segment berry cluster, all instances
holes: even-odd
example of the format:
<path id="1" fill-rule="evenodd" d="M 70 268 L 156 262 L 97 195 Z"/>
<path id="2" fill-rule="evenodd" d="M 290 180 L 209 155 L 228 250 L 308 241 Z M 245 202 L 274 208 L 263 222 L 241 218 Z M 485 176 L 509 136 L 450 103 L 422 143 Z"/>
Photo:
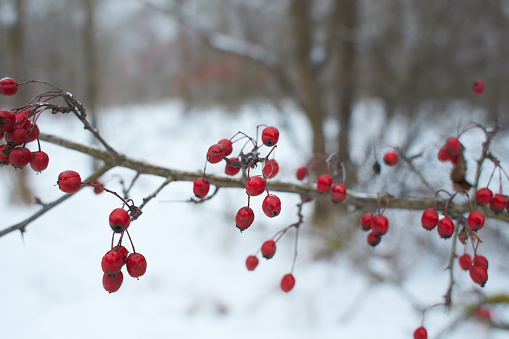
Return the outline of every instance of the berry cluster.
<path id="1" fill-rule="evenodd" d="M 464 148 L 460 141 L 459 141 L 458 137 L 451 137 L 446 140 L 444 145 L 440 148 L 437 156 L 439 161 L 444 162 L 449 161 L 454 164 L 456 164 L 458 160 L 458 156 L 463 153 Z"/>
<path id="2" fill-rule="evenodd" d="M 111 248 L 102 258 L 101 265 L 103 272 L 103 288 L 110 293 L 118 291 L 123 282 L 123 273 L 120 271 L 125 264 L 128 274 L 132 277 L 138 278 L 145 274 L 147 266 L 146 258 L 141 254 L 136 252 L 128 231 L 131 221 L 137 218 L 141 213 L 140 209 L 133 204 L 131 200 L 125 200 L 116 193 L 107 189 L 97 179 L 90 183 L 82 182 L 81 177 L 76 171 L 68 170 L 59 174 L 57 182 L 59 189 L 65 193 L 72 194 L 80 190 L 82 185 L 92 186 L 96 195 L 104 191 L 111 193 L 120 198 L 123 202 L 123 207 L 114 209 L 109 216 L 109 224 L 113 232 Z M 122 244 L 124 233 L 128 236 L 133 250 L 131 254 Z M 118 243 L 114 246 L 114 240 L 115 234 L 121 234 Z M 123 208 L 128 207 L 129 212 Z"/>
<path id="3" fill-rule="evenodd" d="M 386 196 L 387 202 L 385 208 L 381 210 L 379 205 L 378 212 L 376 214 L 369 212 L 364 214 L 361 218 L 360 225 L 361 223 L 361 229 L 367 232 L 369 232 L 367 236 L 367 242 L 370 246 L 374 247 L 378 245 L 381 241 L 383 236 L 388 232 L 389 228 L 389 220 L 384 214 L 385 211 L 390 202 L 390 196 Z M 381 199 L 379 197 L 379 204 Z"/>
<path id="4" fill-rule="evenodd" d="M 5 109 L 0 109 L 0 141 L 5 139 L 5 144 L 0 145 L 0 165 L 11 165 L 15 168 L 23 168 L 29 164 L 32 169 L 37 172 L 41 172 L 47 168 L 49 163 L 49 157 L 45 152 L 41 151 L 40 144 L 38 140 L 39 133 L 39 129 L 36 123 L 37 115 L 35 111 L 23 110 L 19 110 L 13 111 Z M 32 152 L 25 145 L 36 140 L 38 141 L 38 151 Z M 0 84 L 0 93 L 6 93 L 2 91 Z"/>
<path id="5" fill-rule="evenodd" d="M 475 253 L 473 258 L 473 260 L 469 253 L 465 253 L 458 257 L 458 263 L 461 269 L 469 272 L 471 278 L 474 283 L 478 284 L 483 288 L 488 279 L 488 261 L 486 257 Z"/>

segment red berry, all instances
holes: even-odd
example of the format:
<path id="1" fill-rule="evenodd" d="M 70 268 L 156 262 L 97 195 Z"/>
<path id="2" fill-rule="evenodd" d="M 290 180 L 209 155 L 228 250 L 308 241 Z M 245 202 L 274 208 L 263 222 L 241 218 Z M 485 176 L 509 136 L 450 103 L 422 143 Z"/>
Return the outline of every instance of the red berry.
<path id="1" fill-rule="evenodd" d="M 127 256 L 126 263 L 126 268 L 128 272 L 128 274 L 132 277 L 137 278 L 144 275 L 146 271 L 147 267 L 147 263 L 145 258 L 142 254 L 138 253 L 132 253 Z"/>
<path id="2" fill-rule="evenodd" d="M 303 166 L 301 167 L 299 167 L 296 172 L 296 177 L 298 180 L 302 180 L 308 176 L 308 172 L 307 167 Z"/>
<path id="3" fill-rule="evenodd" d="M 287 274 L 283 276 L 283 277 L 280 284 L 281 289 L 285 292 L 289 292 L 294 288 L 295 284 L 295 279 L 293 275 L 291 274 Z"/>
<path id="4" fill-rule="evenodd" d="M 21 147 L 17 147 L 12 149 L 9 155 L 9 163 L 13 166 L 17 168 L 23 168 L 30 162 L 31 156 L 31 152 L 27 148 Z"/>
<path id="5" fill-rule="evenodd" d="M 241 208 L 240 208 L 236 215 L 235 219 L 236 223 L 236 226 L 241 232 L 245 230 L 253 223 L 254 219 L 254 213 L 253 211 L 250 207 L 246 206 Z"/>
<path id="6" fill-rule="evenodd" d="M 129 254 L 128 250 L 124 246 L 120 246 L 115 248 L 116 249 L 122 254 L 123 258 L 123 259 L 124 265 Z"/>
<path id="7" fill-rule="evenodd" d="M 451 137 L 446 140 L 444 147 L 447 153 L 448 153 L 452 156 L 453 156 L 457 155 L 460 149 L 461 145 L 461 144 L 458 138 L 456 137 Z"/>
<path id="8" fill-rule="evenodd" d="M 16 124 L 13 129 L 12 129 L 8 132 L 5 133 L 5 138 L 6 142 L 10 143 L 14 143 L 16 145 L 20 145 L 24 144 L 27 140 L 27 134 L 23 127 L 21 125 L 17 124 Z"/>
<path id="9" fill-rule="evenodd" d="M 25 130 L 27 134 L 27 142 L 31 142 L 36 140 L 38 137 L 40 133 L 40 131 L 37 125 L 38 124 L 32 124 L 32 122 L 30 121 L 28 121 L 28 126 Z"/>
<path id="10" fill-rule="evenodd" d="M 226 162 L 225 170 L 225 174 L 230 176 L 234 176 L 235 175 L 239 172 L 241 168 L 230 165 L 227 163 Z M 231 162 L 236 162 L 239 160 L 235 157 L 233 157 L 229 159 Z"/>
<path id="11" fill-rule="evenodd" d="M 421 326 L 414 331 L 413 335 L 414 339 L 427 339 L 427 330 L 423 327 Z"/>
<path id="12" fill-rule="evenodd" d="M 440 148 L 437 156 L 439 161 L 444 162 L 450 160 L 451 160 L 452 157 L 451 156 L 443 146 L 442 148 Z"/>
<path id="13" fill-rule="evenodd" d="M 97 186 L 93 186 L 93 190 L 95 194 L 99 194 L 103 192 L 104 190 L 104 185 L 97 179 L 91 182 L 93 183 L 92 184 Z"/>
<path id="14" fill-rule="evenodd" d="M 13 149 L 9 146 L 7 145 L 0 145 L 0 165 L 8 165 L 10 164 L 9 160 L 9 156 L 12 150 Z"/>
<path id="15" fill-rule="evenodd" d="M 257 196 L 261 194 L 265 191 L 266 187 L 266 183 L 264 179 L 260 176 L 253 176 L 248 179 L 248 180 L 246 184 L 246 189 L 247 193 L 251 196 Z"/>
<path id="16" fill-rule="evenodd" d="M 474 257 L 472 263 L 474 265 L 479 265 L 484 266 L 487 270 L 489 265 L 487 258 L 485 256 L 479 255 L 474 255 Z"/>
<path id="17" fill-rule="evenodd" d="M 376 233 L 372 231 L 373 232 L 368 233 L 367 238 L 367 242 L 370 246 L 374 247 L 378 245 L 381 241 L 381 237 L 380 234 Z"/>
<path id="18" fill-rule="evenodd" d="M 276 160 L 275 159 L 271 159 L 265 164 L 264 169 L 264 176 L 267 178 L 272 178 L 276 176 L 278 174 L 279 170 L 279 166 Z"/>
<path id="19" fill-rule="evenodd" d="M 193 193 L 194 193 L 196 197 L 204 199 L 208 193 L 210 188 L 210 184 L 208 180 L 204 178 L 199 178 L 194 181 L 193 188 Z"/>
<path id="20" fill-rule="evenodd" d="M 114 275 L 119 273 L 124 263 L 124 258 L 122 253 L 116 249 L 112 249 L 106 253 L 103 257 L 101 262 L 101 266 L 103 271 L 106 275 Z"/>
<path id="21" fill-rule="evenodd" d="M 263 201 L 262 206 L 263 211 L 267 216 L 271 218 L 276 216 L 280 214 L 281 208 L 281 202 L 279 198 L 275 195 L 271 194 L 268 194 Z"/>
<path id="22" fill-rule="evenodd" d="M 28 120 L 29 112 L 27 111 L 20 111 L 16 113 L 15 114 L 15 118 L 17 123 L 25 128 L 25 124 L 26 124 Z"/>
<path id="23" fill-rule="evenodd" d="M 346 199 L 347 194 L 347 190 L 343 184 L 342 184 L 337 183 L 332 185 L 331 190 L 331 198 L 334 203 L 342 202 L 342 201 Z"/>
<path id="24" fill-rule="evenodd" d="M 233 150 L 233 147 L 231 141 L 227 139 L 221 139 L 218 143 L 218 144 L 223 146 L 224 150 L 224 156 L 227 156 L 231 154 Z"/>
<path id="25" fill-rule="evenodd" d="M 484 91 L 484 82 L 481 80 L 476 80 L 472 85 L 472 89 L 475 94 L 482 94 Z"/>
<path id="26" fill-rule="evenodd" d="M 455 227 L 453 222 L 450 218 L 446 217 L 445 217 L 439 221 L 438 224 L 437 230 L 440 237 L 445 239 L 449 238 L 453 235 Z"/>
<path id="27" fill-rule="evenodd" d="M 479 306 L 480 307 L 476 307 L 474 314 L 477 318 L 489 320 L 492 316 L 492 310 L 491 308 Z"/>
<path id="28" fill-rule="evenodd" d="M 480 205 L 484 206 L 490 203 L 493 198 L 493 192 L 488 188 L 479 188 L 481 189 L 477 190 L 475 197 L 476 202 Z"/>
<path id="29" fill-rule="evenodd" d="M 41 151 L 36 151 L 31 154 L 30 166 L 34 171 L 39 172 L 43 171 L 44 170 L 48 167 L 49 161 L 49 157 L 45 152 Z"/>
<path id="30" fill-rule="evenodd" d="M 317 190 L 320 192 L 325 193 L 329 191 L 332 185 L 332 183 L 333 181 L 331 176 L 327 174 L 322 174 L 324 175 L 319 176 L 317 180 Z"/>
<path id="31" fill-rule="evenodd" d="M 395 151 L 389 151 L 385 153 L 383 159 L 384 163 L 388 165 L 389 166 L 394 166 L 398 161 L 398 157 L 399 159 L 398 153 Z"/>
<path id="32" fill-rule="evenodd" d="M 473 282 L 474 282 L 482 287 L 485 285 L 488 279 L 488 274 L 487 269 L 486 267 L 482 265 L 478 265 L 474 264 L 475 265 L 472 265 L 469 271 L 470 276 Z"/>
<path id="33" fill-rule="evenodd" d="M 472 265 L 472 259 L 470 255 L 468 254 L 462 254 L 458 259 L 458 263 L 461 269 L 465 270 L 469 270 Z"/>
<path id="34" fill-rule="evenodd" d="M 224 148 L 223 146 L 218 144 L 214 144 L 208 149 L 207 154 L 207 159 L 210 163 L 214 164 L 219 162 L 225 157 Z"/>
<path id="35" fill-rule="evenodd" d="M 70 170 L 62 172 L 59 176 L 57 183 L 60 189 L 61 190 L 66 193 L 73 193 L 77 192 L 80 188 L 81 186 L 81 180 L 80 176 L 77 172 Z"/>
<path id="36" fill-rule="evenodd" d="M 267 146 L 273 146 L 278 142 L 279 136 L 279 132 L 277 128 L 270 126 L 265 128 L 262 132 L 262 143 Z"/>
<path id="37" fill-rule="evenodd" d="M 259 261 L 257 257 L 253 255 L 249 255 L 246 260 L 246 267 L 249 271 L 253 271 L 258 265 Z"/>
<path id="38" fill-rule="evenodd" d="M 384 235 L 387 233 L 389 226 L 389 222 L 388 218 L 382 215 L 378 215 L 373 218 L 372 225 L 372 232 L 373 232 L 380 235 Z"/>
<path id="39" fill-rule="evenodd" d="M 431 230 L 437 225 L 439 219 L 438 214 L 434 208 L 429 208 L 424 211 L 421 217 L 421 223 L 424 229 Z"/>
<path id="40" fill-rule="evenodd" d="M 500 194 L 495 194 L 492 199 L 490 203 L 490 208 L 493 212 L 497 214 L 503 211 L 506 207 L 508 197 L 506 195 Z"/>
<path id="41" fill-rule="evenodd" d="M 483 227 L 485 221 L 485 217 L 484 214 L 478 211 L 473 211 L 468 215 L 467 219 L 467 223 L 469 228 L 474 231 L 477 231 Z"/>
<path id="42" fill-rule="evenodd" d="M 373 214 L 371 213 L 365 213 L 361 218 L 361 227 L 364 231 L 368 231 L 371 230 L 373 218 Z"/>
<path id="43" fill-rule="evenodd" d="M 103 286 L 106 291 L 110 293 L 113 293 L 119 290 L 123 282 L 123 274 L 124 273 L 120 272 L 118 274 L 114 275 L 110 275 L 104 274 L 103 277 Z"/>
<path id="44" fill-rule="evenodd" d="M 276 245 L 275 241 L 271 240 L 267 240 L 262 244 L 261 251 L 263 257 L 267 259 L 271 259 L 274 255 L 276 251 Z"/>
<path id="45" fill-rule="evenodd" d="M 0 79 L 0 94 L 7 96 L 11 96 L 15 94 L 16 94 L 18 89 L 17 84 L 13 79 L 8 77 L 3 77 L 5 78 Z"/>
<path id="46" fill-rule="evenodd" d="M 14 128 L 16 121 L 14 114 L 10 111 L 5 109 L 0 109 L 0 132 L 8 132 Z"/>
<path id="47" fill-rule="evenodd" d="M 112 229 L 115 233 L 121 233 L 125 231 L 129 226 L 131 221 L 131 218 L 128 212 L 122 208 L 116 208 L 110 213 L 109 218 L 109 224 Z"/>

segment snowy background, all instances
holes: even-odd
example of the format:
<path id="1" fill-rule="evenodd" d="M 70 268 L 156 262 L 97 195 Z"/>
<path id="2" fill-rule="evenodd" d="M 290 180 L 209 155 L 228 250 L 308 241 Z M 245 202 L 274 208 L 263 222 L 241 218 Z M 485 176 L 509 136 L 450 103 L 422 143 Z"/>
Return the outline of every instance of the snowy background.
<path id="1" fill-rule="evenodd" d="M 422 307 L 440 302 L 448 283 L 447 273 L 442 271 L 447 261 L 446 257 L 438 264 L 422 255 L 416 259 L 407 280 L 399 287 L 389 284 L 375 284 L 343 255 L 339 254 L 320 260 L 313 259 L 319 238 L 309 232 L 309 224 L 304 223 L 299 241 L 299 253 L 294 273 L 297 281 L 294 290 L 287 294 L 279 290 L 279 280 L 291 269 L 294 235 L 293 229 L 279 242 L 275 257 L 268 261 L 262 259 L 255 272 L 248 272 L 244 265 L 245 258 L 280 229 L 296 221 L 296 196 L 280 194 L 283 205 L 281 215 L 270 220 L 264 216 L 259 205 L 262 199 L 252 198 L 256 222 L 242 235 L 234 226 L 234 215 L 246 202 L 245 192 L 239 189 L 222 189 L 213 200 L 198 205 L 182 202 L 191 197 L 192 183 L 179 182 L 171 184 L 146 206 L 141 217 L 131 225 L 130 229 L 137 251 L 145 255 L 148 265 L 147 273 L 138 281 L 125 274 L 123 286 L 117 293 L 109 294 L 102 287 L 101 258 L 110 247 L 111 233 L 107 218 L 110 212 L 122 204 L 110 194 L 96 195 L 86 187 L 61 205 L 29 225 L 23 239 L 17 231 L 0 238 L 0 255 L 3 259 L 0 286 L 0 338 L 223 338 L 303 338 L 411 338 L 414 330 L 421 322 L 421 312 L 414 307 L 415 302 Z M 289 105 L 283 115 L 262 104 L 249 107 L 235 114 L 226 115 L 220 110 L 185 114 L 180 102 L 169 102 L 158 105 L 109 108 L 101 123 L 102 134 L 119 151 L 131 157 L 171 168 L 194 171 L 202 171 L 206 151 L 210 145 L 239 131 L 253 135 L 258 124 L 274 125 L 280 128 L 281 135 L 275 155 L 281 167 L 277 180 L 293 181 L 293 172 L 309 157 L 310 131 L 304 116 Z M 59 172 L 69 169 L 78 170 L 85 179 L 91 172 L 89 159 L 76 152 L 42 143 L 43 150 L 50 154 L 50 167 L 41 174 L 30 173 L 30 180 L 38 197 L 45 203 L 62 196 L 55 184 Z M 44 115 L 39 120 L 40 131 L 87 143 L 90 137 L 75 118 Z M 39 208 L 9 205 L 7 168 L 3 168 L 0 183 L 4 188 L 0 197 L 2 229 L 22 220 Z M 461 325 L 445 338 L 508 338 L 504 332 L 490 331 L 480 322 L 473 320 Z M 455 308 L 447 314 L 438 306 L 426 314 L 425 322 L 430 338 L 434 338 L 460 315 Z M 163 182 L 162 178 L 142 176 L 132 190 L 131 196 L 137 204 Z M 489 281 L 484 292 L 493 293 L 509 289 L 507 275 L 497 274 L 500 266 L 492 255 Z M 136 174 L 130 170 L 114 169 L 101 178 L 108 188 L 120 191 L 119 176 L 128 183 Z M 383 119 L 383 112 L 359 104 L 355 114 L 355 128 L 367 128 L 362 122 L 368 113 L 373 122 Z M 476 289 L 465 272 L 455 271 L 458 290 L 471 291 Z M 223 165 L 208 166 L 209 173 L 222 174 Z M 306 219 L 311 216 L 312 202 L 303 211 Z M 450 242 L 436 241 L 447 252 Z M 505 310 L 495 310 L 498 317 Z"/>

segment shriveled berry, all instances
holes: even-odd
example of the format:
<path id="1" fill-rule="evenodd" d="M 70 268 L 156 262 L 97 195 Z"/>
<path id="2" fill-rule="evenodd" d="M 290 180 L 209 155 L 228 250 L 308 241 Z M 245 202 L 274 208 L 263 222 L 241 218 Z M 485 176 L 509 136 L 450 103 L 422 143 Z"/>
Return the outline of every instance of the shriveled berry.
<path id="1" fill-rule="evenodd" d="M 253 255 L 249 255 L 246 260 L 246 267 L 249 271 L 253 271 L 258 265 L 259 261 L 257 257 Z"/>
<path id="2" fill-rule="evenodd" d="M 436 227 L 439 218 L 438 214 L 434 208 L 429 208 L 424 211 L 421 217 L 421 223 L 424 229 L 431 230 Z"/>
<path id="3" fill-rule="evenodd" d="M 493 198 L 493 192 L 488 188 L 479 188 L 481 189 L 477 190 L 475 197 L 476 202 L 480 205 L 484 206 L 490 203 Z"/>
<path id="4" fill-rule="evenodd" d="M 227 163 L 226 162 L 225 169 L 225 174 L 230 176 L 234 176 L 235 175 L 239 172 L 241 168 L 230 165 Z M 239 160 L 235 157 L 233 157 L 229 159 L 231 162 L 236 162 Z"/>
<path id="5" fill-rule="evenodd" d="M 467 219 L 467 223 L 469 228 L 474 231 L 477 231 L 482 228 L 485 222 L 485 218 L 484 214 L 478 211 L 473 211 L 468 215 Z"/>
<path id="6" fill-rule="evenodd" d="M 49 157 L 45 152 L 41 151 L 36 151 L 31 154 L 30 166 L 34 171 L 39 172 L 43 171 L 44 170 L 48 167 L 49 161 Z"/>
<path id="7" fill-rule="evenodd" d="M 250 207 L 247 206 L 240 208 L 237 213 L 235 218 L 236 226 L 241 232 L 245 230 L 253 223 L 254 219 L 254 213 L 253 211 Z"/>
<path id="8" fill-rule="evenodd" d="M 440 236 L 440 237 L 445 239 L 449 238 L 453 235 L 455 227 L 453 222 L 452 219 L 451 219 L 447 217 L 443 217 L 438 223 L 437 231 Z"/>
<path id="9" fill-rule="evenodd" d="M 214 164 L 220 162 L 225 156 L 224 149 L 223 145 L 215 144 L 211 146 L 210 147 L 207 152 L 207 159 L 210 163 Z"/>
<path id="10" fill-rule="evenodd" d="M 280 286 L 283 291 L 287 293 L 291 291 L 294 287 L 296 282 L 294 276 L 291 274 L 287 274 L 285 275 L 284 275 L 281 281 Z"/>
<path id="11" fill-rule="evenodd" d="M 0 132 L 8 132 L 14 128 L 16 121 L 14 114 L 9 110 L 4 109 L 0 109 Z"/>
<path id="12" fill-rule="evenodd" d="M 373 218 L 373 214 L 371 213 L 365 213 L 361 218 L 361 227 L 364 231 L 368 231 L 371 230 Z"/>
<path id="13" fill-rule="evenodd" d="M 458 257 L 458 263 L 461 269 L 465 270 L 469 270 L 472 265 L 472 259 L 470 255 L 468 254 L 464 254 Z"/>
<path id="14" fill-rule="evenodd" d="M 302 166 L 298 168 L 295 175 L 298 180 L 302 180 L 308 176 L 308 172 L 307 167 L 303 166 Z"/>
<path id="15" fill-rule="evenodd" d="M 279 132 L 277 128 L 272 126 L 270 126 L 265 128 L 262 132 L 262 143 L 265 145 L 270 147 L 275 145 L 278 141 L 279 137 Z"/>
<path id="16" fill-rule="evenodd" d="M 246 189 L 247 193 L 251 196 L 257 196 L 261 194 L 265 191 L 266 187 L 266 183 L 264 179 L 260 176 L 253 176 L 248 179 L 248 180 L 246 184 Z"/>
<path id="17" fill-rule="evenodd" d="M 331 176 L 327 174 L 322 174 L 324 175 L 319 176 L 317 180 L 317 185 L 316 187 L 319 192 L 324 193 L 328 192 L 330 190 L 333 181 Z"/>
<path id="18" fill-rule="evenodd" d="M 419 327 L 414 331 L 413 336 L 414 339 L 427 339 L 427 331 L 423 326 Z"/>
<path id="19" fill-rule="evenodd" d="M 337 183 L 332 185 L 331 190 L 331 198 L 334 203 L 342 202 L 342 201 L 346 199 L 347 194 L 347 190 L 343 184 L 342 184 Z"/>
<path id="20" fill-rule="evenodd" d="M 275 159 L 271 159 L 265 164 L 264 169 L 264 174 L 266 178 L 272 178 L 276 176 L 278 174 L 279 170 L 279 165 Z"/>
<path id="21" fill-rule="evenodd" d="M 103 192 L 104 190 L 104 184 L 98 179 L 96 179 L 92 181 L 93 186 L 93 190 L 95 194 L 99 194 Z"/>
<path id="22" fill-rule="evenodd" d="M 281 201 L 276 195 L 270 194 L 265 197 L 265 198 L 262 203 L 262 207 L 263 211 L 267 216 L 271 218 L 276 216 L 280 214 L 281 208 Z"/>
<path id="23" fill-rule="evenodd" d="M 17 93 L 18 88 L 17 83 L 13 79 L 8 77 L 3 77 L 5 78 L 0 79 L 0 94 L 7 96 L 11 96 Z"/>
<path id="24" fill-rule="evenodd" d="M 110 213 L 109 218 L 109 224 L 112 229 L 115 233 L 121 233 L 125 231 L 129 226 L 131 221 L 131 218 L 128 212 L 122 208 L 116 208 Z"/>
<path id="25" fill-rule="evenodd" d="M 221 139 L 218 143 L 218 144 L 223 146 L 224 150 L 224 156 L 227 156 L 231 154 L 233 150 L 233 147 L 231 141 L 227 139 Z"/>
<path id="26" fill-rule="evenodd" d="M 488 272 L 486 267 L 482 265 L 478 265 L 474 264 L 475 265 L 472 265 L 469 271 L 470 276 L 473 282 L 474 282 L 482 287 L 485 285 L 488 279 Z"/>
<path id="27" fill-rule="evenodd" d="M 8 165 L 10 164 L 9 160 L 9 156 L 12 150 L 13 149 L 9 146 L 7 145 L 0 145 L 0 165 Z"/>
<path id="28" fill-rule="evenodd" d="M 261 251 L 263 257 L 267 259 L 271 259 L 274 255 L 276 251 L 276 244 L 274 240 L 267 240 L 262 244 Z"/>
<path id="29" fill-rule="evenodd" d="M 110 293 L 113 293 L 119 290 L 123 282 L 123 274 L 120 270 L 116 275 L 110 275 L 104 274 L 103 277 L 103 286 L 106 291 Z"/>
<path id="30" fill-rule="evenodd" d="M 124 263 L 124 258 L 122 253 L 116 249 L 112 249 L 106 253 L 103 257 L 101 262 L 101 266 L 103 271 L 106 275 L 114 275 L 119 273 Z"/>
<path id="31" fill-rule="evenodd" d="M 397 152 L 395 151 L 389 151 L 385 153 L 383 159 L 384 163 L 389 166 L 394 166 L 398 162 L 399 156 Z"/>
<path id="32" fill-rule="evenodd" d="M 508 197 L 506 195 L 498 193 L 500 194 L 494 194 L 493 198 L 490 203 L 490 208 L 493 212 L 497 214 L 503 211 L 506 207 Z"/>
<path id="33" fill-rule="evenodd" d="M 199 178 L 194 181 L 193 188 L 193 193 L 194 193 L 196 197 L 204 199 L 208 193 L 210 188 L 210 184 L 208 180 L 204 178 Z"/>
<path id="34" fill-rule="evenodd" d="M 127 268 L 128 274 L 132 277 L 137 278 L 144 275 L 146 271 L 147 267 L 147 263 L 146 259 L 142 254 L 138 253 L 132 253 L 127 256 L 126 263 L 126 270 Z"/>
<path id="35" fill-rule="evenodd" d="M 461 145 L 461 144 L 458 138 L 456 137 L 449 137 L 446 141 L 444 145 L 446 152 L 453 156 L 457 155 L 460 149 Z"/>
<path id="36" fill-rule="evenodd" d="M 475 254 L 473 259 L 472 262 L 473 265 L 479 265 L 484 266 L 487 270 L 489 265 L 487 258 L 484 256 Z"/>
<path id="37" fill-rule="evenodd" d="M 387 233 L 389 226 L 389 222 L 388 218 L 382 215 L 378 215 L 373 218 L 373 219 L 371 228 L 373 232 L 380 235 L 384 235 Z"/>
<path id="38" fill-rule="evenodd" d="M 31 156 L 31 152 L 27 148 L 21 147 L 17 147 L 13 149 L 12 149 L 9 155 L 9 163 L 13 166 L 17 168 L 23 168 L 30 162 Z"/>
<path id="39" fill-rule="evenodd" d="M 374 247 L 378 245 L 381 241 L 381 235 L 372 231 L 373 232 L 368 233 L 367 238 L 367 242 L 370 246 Z"/>
<path id="40" fill-rule="evenodd" d="M 78 191 L 80 189 L 81 185 L 81 178 L 80 176 L 77 172 L 70 170 L 60 173 L 59 175 L 57 183 L 60 189 L 61 190 L 66 193 L 74 193 Z"/>
<path id="41" fill-rule="evenodd" d="M 476 80 L 472 85 L 472 89 L 475 94 L 482 94 L 484 91 L 484 82 L 481 80 Z"/>

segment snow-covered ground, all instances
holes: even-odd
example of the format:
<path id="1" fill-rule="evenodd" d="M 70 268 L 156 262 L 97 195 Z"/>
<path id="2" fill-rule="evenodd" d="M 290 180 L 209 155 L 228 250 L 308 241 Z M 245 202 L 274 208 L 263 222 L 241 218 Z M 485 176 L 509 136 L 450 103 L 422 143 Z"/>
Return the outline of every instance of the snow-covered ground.
<path id="1" fill-rule="evenodd" d="M 313 248 L 317 239 L 306 231 L 307 223 L 303 225 L 295 274 L 297 282 L 294 290 L 287 294 L 279 290 L 279 280 L 290 270 L 293 253 L 293 229 L 280 241 L 276 255 L 271 261 L 262 260 L 255 272 L 247 272 L 244 259 L 281 228 L 295 222 L 297 197 L 287 194 L 280 195 L 283 204 L 280 216 L 268 220 L 260 210 L 261 199 L 252 198 L 256 218 L 252 227 L 242 234 L 234 227 L 234 215 L 246 202 L 245 192 L 237 189 L 222 189 L 214 199 L 203 204 L 191 204 L 183 201 L 191 197 L 192 183 L 172 183 L 145 207 L 142 216 L 129 227 L 137 250 L 148 258 L 147 274 L 136 281 L 125 273 L 123 286 L 117 293 L 109 294 L 102 287 L 101 258 L 110 247 L 111 233 L 107 218 L 111 210 L 121 205 L 118 199 L 108 194 L 95 195 L 91 189 L 83 189 L 67 201 L 31 224 L 23 238 L 16 232 L 0 238 L 0 257 L 4 258 L 0 284 L 0 338 L 222 338 L 279 338 L 392 338 L 411 338 L 414 329 L 420 325 L 421 313 L 413 308 L 411 302 L 416 301 L 424 307 L 440 301 L 448 283 L 447 274 L 424 258 L 416 264 L 403 289 L 389 284 L 371 285 L 368 279 L 341 254 L 326 260 L 313 260 Z M 276 156 L 281 167 L 278 179 L 292 181 L 295 168 L 307 160 L 310 131 L 303 116 L 289 106 L 286 117 L 263 105 L 251 107 L 235 114 L 226 115 L 220 110 L 185 114 L 179 102 L 168 102 L 160 105 L 109 109 L 101 123 L 101 132 L 116 149 L 128 156 L 172 168 L 195 171 L 202 170 L 209 145 L 240 131 L 253 135 L 258 124 L 282 126 Z M 50 202 L 62 195 L 55 183 L 59 172 L 69 169 L 78 170 L 84 178 L 91 173 L 89 159 L 76 152 L 43 143 L 42 148 L 50 154 L 50 167 L 41 174 L 29 176 L 38 197 L 44 202 Z M 87 143 L 90 137 L 75 118 L 46 115 L 39 120 L 42 131 Z M 0 197 L 2 229 L 20 221 L 39 208 L 11 206 L 8 201 L 9 176 L 3 167 L 0 182 L 3 188 Z M 457 317 L 455 309 L 445 315 L 441 307 L 427 313 L 425 323 L 431 339 Z M 462 325 L 446 338 L 488 338 L 486 328 L 476 320 Z M 160 178 L 142 176 L 134 187 L 131 196 L 137 204 L 164 181 Z M 135 175 L 131 170 L 115 169 L 104 176 L 103 180 L 110 189 L 120 191 L 119 176 L 128 182 Z M 507 279 L 497 279 L 491 273 L 485 292 L 507 290 Z M 457 271 L 458 285 L 474 289 L 467 276 Z M 209 173 L 222 174 L 223 165 L 208 165 Z M 507 334 L 490 331 L 489 338 L 507 338 Z M 311 216 L 312 204 L 304 208 L 305 217 Z"/>

